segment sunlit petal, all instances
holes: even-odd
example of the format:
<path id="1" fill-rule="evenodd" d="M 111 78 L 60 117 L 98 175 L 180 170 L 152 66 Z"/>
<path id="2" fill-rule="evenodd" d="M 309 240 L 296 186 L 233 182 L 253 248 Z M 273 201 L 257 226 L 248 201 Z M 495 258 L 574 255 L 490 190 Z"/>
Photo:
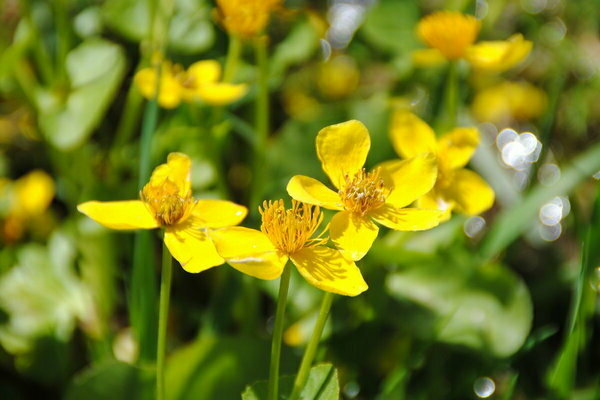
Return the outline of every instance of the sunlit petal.
<path id="1" fill-rule="evenodd" d="M 379 165 L 381 176 L 384 180 L 386 187 L 392 188 L 391 193 L 386 197 L 386 202 L 396 207 L 404 207 L 413 203 L 416 199 L 429 192 L 435 184 L 437 176 L 437 161 L 435 157 L 432 153 L 424 153 L 417 156 L 404 160 L 396 160 L 385 162 Z"/>
<path id="2" fill-rule="evenodd" d="M 188 224 L 187 227 L 182 229 L 175 227 L 167 228 L 164 238 L 165 243 L 171 254 L 181 265 L 186 272 L 195 273 L 201 272 L 212 267 L 220 265 L 224 263 L 224 259 L 218 254 L 212 241 L 203 231 L 190 228 Z"/>
<path id="3" fill-rule="evenodd" d="M 479 131 L 475 128 L 462 128 L 456 128 L 442 136 L 439 141 L 438 146 L 438 154 L 440 159 L 444 162 L 444 166 L 451 169 L 460 168 L 466 165 L 473 155 L 480 141 Z"/>
<path id="4" fill-rule="evenodd" d="M 416 231 L 429 229 L 438 225 L 445 212 L 440 210 L 409 208 L 396 208 L 387 204 L 371 212 L 370 216 L 383 225 L 391 229 L 402 231 Z"/>
<path id="5" fill-rule="evenodd" d="M 372 222 L 370 217 L 361 217 L 346 211 L 335 214 L 330 223 L 330 236 L 333 242 L 343 255 L 348 258 L 357 261 L 364 257 L 371 247 L 378 234 L 379 228 Z"/>
<path id="6" fill-rule="evenodd" d="M 343 208 L 339 194 L 328 188 L 324 184 L 317 180 L 306 176 L 296 175 L 289 180 L 287 187 L 287 192 L 293 199 L 310 204 L 318 205 L 324 208 L 335 210 L 339 210 Z"/>
<path id="7" fill-rule="evenodd" d="M 165 108 L 175 108 L 180 104 L 182 96 L 182 90 L 181 86 L 170 72 L 168 68 L 171 68 L 166 63 L 162 68 L 160 86 L 159 90 L 158 103 Z M 155 98 L 156 88 L 156 70 L 153 68 L 145 68 L 138 71 L 134 77 L 134 81 L 140 92 L 145 98 L 150 99 Z"/>
<path id="8" fill-rule="evenodd" d="M 504 71 L 511 68 L 519 63 L 527 57 L 531 51 L 533 46 L 532 42 L 525 40 L 521 34 L 515 34 L 505 41 L 482 41 L 470 47 L 467 51 L 467 60 L 473 64 L 477 68 L 485 70 L 500 71 Z"/>
<path id="9" fill-rule="evenodd" d="M 405 110 L 399 110 L 394 113 L 390 133 L 390 137 L 394 148 L 397 154 L 405 158 L 409 158 L 424 153 L 436 153 L 437 144 L 435 134 L 429 125 L 414 114 Z"/>
<path id="10" fill-rule="evenodd" d="M 247 208 L 232 202 L 223 200 L 213 200 L 205 199 L 197 201 L 192 212 L 192 224 L 199 227 L 220 228 L 237 225 L 247 216 Z"/>
<path id="11" fill-rule="evenodd" d="M 168 154 L 167 163 L 160 165 L 154 169 L 150 179 L 150 184 L 160 186 L 167 179 L 174 183 L 179 189 L 179 194 L 183 197 L 188 196 L 191 192 L 191 161 L 189 157 L 182 153 L 175 152 Z"/>
<path id="12" fill-rule="evenodd" d="M 338 188 L 344 183 L 346 174 L 352 176 L 362 168 L 366 160 L 370 147 L 370 141 L 369 132 L 362 122 L 355 120 L 351 120 L 346 122 L 326 127 L 319 132 L 316 140 L 317 154 L 322 164 L 323 169 L 330 178 L 333 184 Z"/>
<path id="13" fill-rule="evenodd" d="M 187 70 L 187 74 L 192 80 L 195 85 L 200 85 L 204 84 L 217 82 L 220 78 L 221 74 L 221 66 L 217 61 L 213 60 L 204 60 L 193 63 Z"/>
<path id="14" fill-rule="evenodd" d="M 355 263 L 344 257 L 339 251 L 323 246 L 305 248 L 297 252 L 290 257 L 300 273 L 309 283 L 322 290 L 338 294 L 350 296 L 355 296 L 365 291 L 368 287 Z"/>
<path id="15" fill-rule="evenodd" d="M 204 102 L 211 105 L 226 105 L 234 102 L 243 97 L 248 92 L 248 86 L 244 84 L 216 83 L 207 83 L 199 86 L 194 90 L 193 95 L 194 98 L 198 98 Z"/>
<path id="16" fill-rule="evenodd" d="M 80 204 L 76 209 L 100 224 L 108 228 L 121 230 L 142 229 L 150 229 L 158 227 L 158 223 L 142 201 L 136 200 L 124 201 L 105 202 L 91 201 Z"/>
<path id="17" fill-rule="evenodd" d="M 476 173 L 467 169 L 461 169 L 455 172 L 452 183 L 449 188 L 444 191 L 444 195 L 454 202 L 456 211 L 470 215 L 477 215 L 491 208 L 494 202 L 495 194 L 492 188 Z"/>

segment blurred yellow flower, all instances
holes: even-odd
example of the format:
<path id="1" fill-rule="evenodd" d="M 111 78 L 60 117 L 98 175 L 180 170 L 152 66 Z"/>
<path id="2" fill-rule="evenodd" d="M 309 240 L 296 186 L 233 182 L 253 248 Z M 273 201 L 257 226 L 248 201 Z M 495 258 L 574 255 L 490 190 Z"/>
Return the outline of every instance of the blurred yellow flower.
<path id="1" fill-rule="evenodd" d="M 347 96 L 356 90 L 360 78 L 360 74 L 355 61 L 351 58 L 347 56 L 336 56 L 320 65 L 317 77 L 317 86 L 320 92 L 326 97 L 332 99 L 339 99 Z"/>
<path id="2" fill-rule="evenodd" d="M 282 0 L 217 0 L 218 10 L 218 18 L 227 31 L 232 34 L 247 38 L 255 36 L 263 32 L 269 20 L 270 14 L 273 10 L 281 5 Z"/>
<path id="3" fill-rule="evenodd" d="M 287 184 L 287 192 L 296 200 L 338 211 L 333 217 L 330 223 L 330 235 L 332 240 L 345 256 L 353 260 L 359 260 L 367 253 L 380 230 L 373 220 L 389 228 L 402 231 L 412 231 L 429 229 L 439 224 L 444 213 L 436 209 L 405 208 L 418 198 L 430 191 L 435 183 L 437 175 L 436 159 L 430 154 L 421 154 L 407 160 L 398 160 L 386 162 L 369 172 L 363 168 L 370 148 L 370 139 L 368 129 L 359 121 L 353 120 L 326 127 L 318 133 L 316 141 L 317 153 L 323 169 L 330 179 L 337 191 L 333 191 L 317 180 L 306 176 L 296 175 Z"/>
<path id="4" fill-rule="evenodd" d="M 158 103 L 165 108 L 175 108 L 183 101 L 188 102 L 201 101 L 210 105 L 224 105 L 229 104 L 243 97 L 247 91 L 247 85 L 221 82 L 221 66 L 216 60 L 204 60 L 193 63 L 186 71 L 182 66 L 165 61 L 161 65 Z M 148 99 L 154 99 L 156 88 L 156 68 L 145 68 L 138 71 L 134 78 L 135 83 L 143 96 Z"/>
<path id="5" fill-rule="evenodd" d="M 454 60 L 464 58 L 470 62 L 473 66 L 479 69 L 500 72 L 511 68 L 526 58 L 532 49 L 532 42 L 525 40 L 521 34 L 515 34 L 505 41 L 484 41 L 474 44 L 482 24 L 475 17 L 454 11 L 438 11 L 426 16 L 419 21 L 417 28 L 418 35 L 430 48 L 413 51 L 413 60 L 417 65 L 426 66 L 437 65 L 447 60 Z"/>
<path id="6" fill-rule="evenodd" d="M 0 202 L 3 206 L 4 210 L 4 220 L 2 226 L 2 237 L 5 242 L 12 242 L 17 240 L 22 236 L 26 223 L 42 215 L 48 208 L 54 196 L 55 192 L 54 182 L 48 174 L 40 170 L 34 170 L 13 182 L 7 179 L 0 179 Z"/>
<path id="7" fill-rule="evenodd" d="M 211 230 L 236 225 L 242 221 L 247 213 L 247 208 L 228 201 L 218 200 L 197 200 L 192 197 L 190 179 L 191 161 L 187 155 L 180 153 L 170 153 L 167 162 L 155 168 L 148 184 L 145 185 L 140 194 L 141 200 L 103 202 L 91 201 L 80 204 L 78 210 L 102 225 L 112 229 L 124 230 L 137 229 L 151 229 L 161 227 L 165 228 L 164 241 L 173 257 L 178 260 L 185 270 L 193 273 L 200 272 L 223 263 L 223 258 L 219 256 L 208 234 Z"/>
<path id="8" fill-rule="evenodd" d="M 505 81 L 482 90 L 477 93 L 471 106 L 472 112 L 479 121 L 486 122 L 492 122 L 498 124 L 509 124 L 512 120 L 523 121 L 530 120 L 541 115 L 545 109 L 547 104 L 547 97 L 544 92 L 527 82 L 513 82 Z"/>
<path id="9" fill-rule="evenodd" d="M 313 237 L 323 218 L 320 208 L 292 200 L 292 208 L 286 209 L 283 200 L 266 202 L 259 208 L 262 218 L 261 231 L 242 227 L 222 229 L 211 233 L 219 253 L 233 267 L 244 273 L 262 279 L 272 280 L 281 275 L 288 259 L 295 265 L 299 272 L 310 284 L 324 291 L 350 296 L 355 296 L 365 291 L 368 287 L 355 263 L 342 256 L 339 251 L 325 246 L 327 239 L 319 236 Z"/>
<path id="10" fill-rule="evenodd" d="M 402 157 L 410 159 L 421 154 L 435 154 L 437 160 L 438 174 L 437 180 L 432 190 L 418 199 L 418 206 L 425 208 L 437 208 L 447 211 L 446 218 L 450 217 L 450 209 L 469 215 L 479 214 L 490 208 L 493 204 L 495 196 L 491 187 L 476 173 L 463 167 L 469 162 L 479 143 L 479 131 L 475 128 L 456 128 L 437 139 L 434 132 L 429 125 L 412 113 L 404 110 L 399 110 L 394 113 L 390 134 L 395 151 Z"/>

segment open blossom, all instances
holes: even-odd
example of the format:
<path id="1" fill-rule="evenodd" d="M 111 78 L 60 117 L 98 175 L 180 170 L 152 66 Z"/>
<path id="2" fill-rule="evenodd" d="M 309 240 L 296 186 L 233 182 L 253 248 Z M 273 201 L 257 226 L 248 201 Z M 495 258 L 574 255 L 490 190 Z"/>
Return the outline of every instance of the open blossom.
<path id="1" fill-rule="evenodd" d="M 221 66 L 216 60 L 204 60 L 193 63 L 186 71 L 181 65 L 171 63 L 167 61 L 163 62 L 160 69 L 160 75 L 159 94 L 157 100 L 160 105 L 165 108 L 176 108 L 182 101 L 187 102 L 201 101 L 210 105 L 224 105 L 232 103 L 245 95 L 248 89 L 246 84 L 236 84 L 221 82 Z M 144 68 L 137 72 L 134 79 L 137 86 L 143 96 L 149 99 L 156 98 L 157 73 L 155 68 Z"/>
<path id="2" fill-rule="evenodd" d="M 218 10 L 218 17 L 221 23 L 228 32 L 246 38 L 255 36 L 263 32 L 269 20 L 270 14 L 273 10 L 281 5 L 281 0 L 217 0 Z"/>
<path id="3" fill-rule="evenodd" d="M 155 168 L 148 184 L 142 189 L 139 200 L 102 202 L 91 201 L 80 204 L 78 210 L 102 225 L 112 229 L 123 230 L 165 228 L 164 241 L 171 254 L 182 266 L 186 271 L 196 273 L 218 265 L 223 264 L 224 260 L 217 252 L 208 234 L 210 230 L 237 225 L 246 217 L 247 208 L 228 201 L 218 200 L 197 200 L 192 197 L 190 175 L 191 161 L 187 155 L 180 153 L 170 153 L 167 162 Z"/>
<path id="4" fill-rule="evenodd" d="M 318 133 L 316 141 L 317 153 L 323 168 L 337 191 L 330 189 L 318 180 L 306 176 L 296 175 L 287 184 L 287 190 L 291 197 L 297 200 L 338 211 L 333 217 L 330 223 L 330 236 L 335 245 L 350 259 L 359 260 L 367 253 L 378 234 L 379 229 L 374 221 L 389 228 L 402 231 L 412 231 L 429 229 L 439 224 L 444 212 L 436 209 L 407 208 L 411 203 L 431 190 L 435 183 L 437 175 L 436 159 L 430 154 L 421 154 L 407 160 L 389 161 L 370 171 L 363 169 L 370 147 L 370 137 L 367 129 L 360 121 L 353 120 L 326 127 Z"/>
<path id="5" fill-rule="evenodd" d="M 280 276 L 288 260 L 292 261 L 302 276 L 312 285 L 322 290 L 342 295 L 355 296 L 365 291 L 368 287 L 355 263 L 342 256 L 338 250 L 325 246 L 327 239 L 320 236 L 314 236 L 324 218 L 319 207 L 292 200 L 292 208 L 286 209 L 283 200 L 273 201 L 264 202 L 260 210 L 262 222 L 260 231 L 243 227 L 234 227 L 216 230 L 211 233 L 219 252 L 232 267 L 244 273 L 262 279 L 272 280 Z"/>
<path id="6" fill-rule="evenodd" d="M 455 211 L 469 215 L 477 215 L 489 209 L 493 204 L 495 196 L 491 187 L 476 173 L 463 167 L 469 162 L 479 143 L 479 131 L 475 128 L 460 127 L 454 129 L 437 139 L 434 132 L 429 125 L 412 113 L 404 110 L 400 110 L 394 113 L 390 134 L 394 148 L 400 156 L 409 159 L 420 154 L 434 154 L 437 161 L 438 171 L 438 177 L 433 189 L 419 199 L 418 203 L 420 207 L 437 208 Z"/>
<path id="7" fill-rule="evenodd" d="M 481 22 L 472 16 L 453 11 L 438 11 L 424 17 L 420 21 L 417 27 L 417 34 L 430 49 L 417 50 L 413 54 L 413 60 L 420 65 L 435 65 L 447 60 L 465 59 L 475 67 L 479 69 L 500 72 L 510 69 L 525 59 L 529 54 L 532 48 L 532 42 L 525 40 L 521 34 L 512 35 L 509 39 L 502 41 L 483 41 L 475 43 L 481 27 Z"/>

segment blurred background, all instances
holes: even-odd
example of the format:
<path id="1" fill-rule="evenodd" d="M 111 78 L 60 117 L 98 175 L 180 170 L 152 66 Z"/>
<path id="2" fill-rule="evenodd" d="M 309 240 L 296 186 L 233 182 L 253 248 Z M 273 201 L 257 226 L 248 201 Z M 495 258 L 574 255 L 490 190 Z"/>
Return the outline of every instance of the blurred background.
<path id="1" fill-rule="evenodd" d="M 373 142 L 367 166 L 397 157 L 388 138 L 392 112 L 408 108 L 433 125 L 443 112 L 448 65 L 422 66 L 413 57 L 413 51 L 425 47 L 414 31 L 421 16 L 442 9 L 460 10 L 483 20 L 478 40 L 503 40 L 518 32 L 534 44 L 527 60 L 504 73 L 482 73 L 458 62 L 459 90 L 458 125 L 478 127 L 483 139 L 469 167 L 483 176 L 496 192 L 495 207 L 478 217 L 456 216 L 438 228 L 422 233 L 383 232 L 371 251 L 359 264 L 370 290 L 355 298 L 336 297 L 317 358 L 337 367 L 336 391 L 342 399 L 600 399 L 600 321 L 597 308 L 600 285 L 600 149 L 598 128 L 600 121 L 600 4 L 594 1 L 538 0 L 340 0 L 318 1 L 287 0 L 273 12 L 264 34 L 268 41 L 269 128 L 262 177 L 252 172 L 257 71 L 253 44 L 243 39 L 235 81 L 249 84 L 249 93 L 231 106 L 161 109 L 149 152 L 152 167 L 163 162 L 170 151 L 183 151 L 193 159 L 192 184 L 196 197 L 229 198 L 252 209 L 245 226 L 258 227 L 256 187 L 264 199 L 286 198 L 285 186 L 292 175 L 303 174 L 327 181 L 315 154 L 315 135 L 322 127 L 354 118 L 366 123 Z M 79 214 L 75 206 L 82 201 L 137 198 L 141 128 L 149 108 L 132 81 L 136 70 L 150 63 L 153 0 L 0 0 L 0 398 L 5 399 L 152 399 L 152 367 L 160 241 L 153 235 L 145 276 L 136 278 L 132 268 L 134 233 L 111 232 Z M 168 334 L 168 399 L 237 399 L 248 384 L 268 378 L 268 360 L 277 282 L 253 280 L 224 265 L 196 275 L 175 268 Z M 175 0 L 164 42 L 165 57 L 186 67 L 201 58 L 225 62 L 231 43 L 212 0 Z M 294 374 L 315 320 L 322 294 L 294 273 L 289 299 L 281 373 Z"/>

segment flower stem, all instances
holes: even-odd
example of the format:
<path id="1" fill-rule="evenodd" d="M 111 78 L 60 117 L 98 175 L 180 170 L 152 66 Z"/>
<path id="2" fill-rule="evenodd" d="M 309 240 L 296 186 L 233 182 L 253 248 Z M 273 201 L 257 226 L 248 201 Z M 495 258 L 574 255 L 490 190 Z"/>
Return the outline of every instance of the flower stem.
<path id="1" fill-rule="evenodd" d="M 270 368 L 267 400 L 274 400 L 278 399 L 279 379 L 279 375 L 280 355 L 282 339 L 287 298 L 291 273 L 291 269 L 289 265 L 286 265 L 280 279 L 280 284 L 276 310 L 275 322 L 272 340 L 271 353 Z"/>
<path id="2" fill-rule="evenodd" d="M 457 64 L 455 61 L 451 61 L 448 66 L 446 84 L 444 94 L 444 100 L 443 105 L 444 107 L 442 120 L 440 126 L 437 127 L 436 131 L 442 133 L 447 131 L 456 127 L 458 108 L 459 93 L 458 92 L 458 73 Z"/>
<path id="3" fill-rule="evenodd" d="M 229 43 L 228 50 L 225 63 L 223 79 L 224 82 L 231 82 L 235 79 L 235 75 L 239 61 L 242 49 L 242 45 L 241 41 L 236 35 L 230 34 L 229 37 Z"/>
<path id="4" fill-rule="evenodd" d="M 333 294 L 329 292 L 325 292 L 321 304 L 319 313 L 312 335 L 304 353 L 299 370 L 296 376 L 292 392 L 288 400 L 294 400 L 298 399 L 306 383 L 316 352 L 326 321 L 327 321 L 333 298 Z"/>
<path id="5" fill-rule="evenodd" d="M 161 400 L 165 399 L 164 370 L 165 365 L 166 343 L 167 329 L 169 306 L 171 286 L 172 276 L 172 258 L 165 244 L 163 244 L 162 265 L 160 293 L 159 308 L 158 338 L 157 345 L 156 385 L 156 399 Z"/>
<path id="6" fill-rule="evenodd" d="M 256 142 L 252 173 L 252 187 L 249 206 L 254 210 L 259 203 L 262 194 L 266 147 L 269 130 L 269 114 L 268 61 L 267 49 L 268 39 L 267 35 L 255 39 L 254 45 L 258 73 L 257 78 L 257 89 L 255 109 L 255 130 L 257 142 Z"/>

